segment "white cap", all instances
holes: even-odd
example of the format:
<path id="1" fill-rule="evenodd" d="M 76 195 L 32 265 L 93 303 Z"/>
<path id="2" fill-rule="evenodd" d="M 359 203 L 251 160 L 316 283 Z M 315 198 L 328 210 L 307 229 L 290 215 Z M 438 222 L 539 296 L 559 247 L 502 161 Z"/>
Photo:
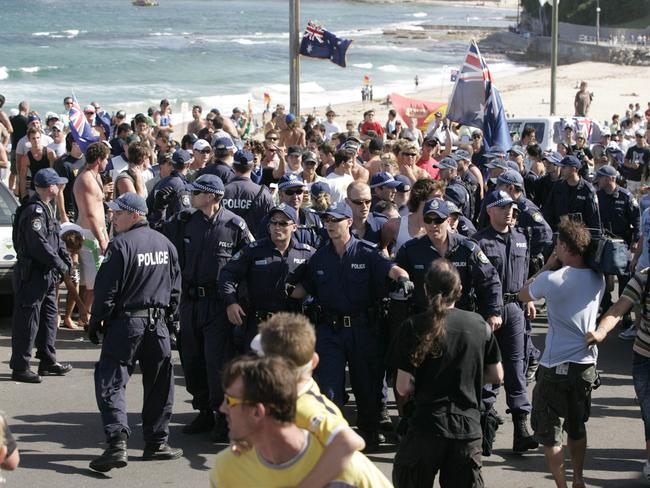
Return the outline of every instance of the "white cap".
<path id="1" fill-rule="evenodd" d="M 209 143 L 206 140 L 202 139 L 198 139 L 193 145 L 193 150 L 197 150 L 200 151 L 204 149 L 209 148 L 211 147 Z"/>

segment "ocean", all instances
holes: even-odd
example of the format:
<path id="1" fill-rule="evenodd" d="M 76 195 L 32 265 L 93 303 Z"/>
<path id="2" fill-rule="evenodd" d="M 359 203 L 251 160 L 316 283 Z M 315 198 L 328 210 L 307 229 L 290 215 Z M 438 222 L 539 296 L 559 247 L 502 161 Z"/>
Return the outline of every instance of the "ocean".
<path id="1" fill-rule="evenodd" d="M 4 109 L 15 108 L 20 100 L 28 99 L 31 108 L 43 113 L 49 109 L 60 113 L 64 96 L 74 93 L 81 105 L 96 101 L 109 111 L 123 109 L 132 114 L 158 104 L 162 98 L 169 98 L 177 111 L 185 104 L 200 103 L 205 109 L 216 108 L 227 111 L 236 105 L 245 109 L 249 99 L 257 113 L 263 109 L 263 93 L 270 93 L 273 104 L 289 102 L 288 0 L 161 0 L 158 7 L 136 7 L 128 0 L 0 0 L 0 16 L 2 27 L 0 34 L 0 92 L 8 99 Z M 509 26 L 516 11 L 458 4 L 420 4 L 416 3 L 374 4 L 341 0 L 301 0 L 301 26 L 314 19 L 339 36 L 355 40 L 348 51 L 348 67 L 344 69 L 328 62 L 301 58 L 301 105 L 304 113 L 312 107 L 359 100 L 363 77 L 370 76 L 376 100 L 393 91 L 412 92 L 416 74 L 423 89 L 449 82 L 449 70 L 459 66 L 467 47 L 466 41 L 432 41 L 429 46 L 383 36 L 382 30 L 399 28 L 417 30 L 424 24 Z M 492 74 L 520 69 L 510 63 L 501 61 L 489 64 Z"/>

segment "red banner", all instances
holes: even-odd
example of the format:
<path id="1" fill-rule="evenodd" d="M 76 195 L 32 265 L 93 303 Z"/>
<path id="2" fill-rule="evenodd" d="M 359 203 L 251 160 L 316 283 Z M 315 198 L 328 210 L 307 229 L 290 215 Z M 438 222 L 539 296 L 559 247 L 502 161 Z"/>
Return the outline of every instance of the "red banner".
<path id="1" fill-rule="evenodd" d="M 393 92 L 390 96 L 392 105 L 405 123 L 410 118 L 417 118 L 417 127 L 421 129 L 426 129 L 436 112 L 441 112 L 444 116 L 447 106 L 447 102 L 432 102 L 405 97 Z"/>

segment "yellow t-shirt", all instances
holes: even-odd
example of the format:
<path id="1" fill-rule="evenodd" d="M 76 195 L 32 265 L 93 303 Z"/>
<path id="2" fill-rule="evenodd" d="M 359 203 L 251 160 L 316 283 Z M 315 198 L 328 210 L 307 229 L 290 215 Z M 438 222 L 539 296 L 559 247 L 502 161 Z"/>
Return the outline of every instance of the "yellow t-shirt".
<path id="1" fill-rule="evenodd" d="M 310 432 L 315 435 L 323 446 L 329 445 L 336 435 L 343 429 L 349 426 L 338 407 L 326 397 L 321 392 L 313 378 L 298 392 L 296 416 L 295 422 L 297 426 Z"/>
<path id="2" fill-rule="evenodd" d="M 324 448 L 309 431 L 302 430 L 305 437 L 304 445 L 300 452 L 292 459 L 281 465 L 272 465 L 262 459 L 255 448 L 250 449 L 237 456 L 230 449 L 226 449 L 217 454 L 214 466 L 210 473 L 210 488 L 282 488 L 299 484 L 316 465 Z M 347 466 L 335 479 L 326 486 L 334 488 L 388 488 L 393 486 L 372 462 L 359 452 L 355 452 Z"/>

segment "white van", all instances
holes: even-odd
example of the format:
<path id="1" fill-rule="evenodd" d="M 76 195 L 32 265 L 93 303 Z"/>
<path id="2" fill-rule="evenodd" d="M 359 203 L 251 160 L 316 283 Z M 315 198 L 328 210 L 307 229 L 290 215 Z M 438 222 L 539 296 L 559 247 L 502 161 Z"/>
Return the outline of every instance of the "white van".
<path id="1" fill-rule="evenodd" d="M 507 120 L 508 128 L 512 138 L 513 144 L 517 144 L 525 128 L 530 127 L 534 128 L 536 136 L 537 142 L 543 150 L 550 150 L 555 151 L 558 143 L 562 140 L 564 128 L 568 125 L 572 126 L 576 131 L 582 131 L 586 133 L 589 145 L 599 142 L 601 138 L 602 130 L 598 122 L 592 119 L 580 117 L 569 117 L 549 116 L 547 117 L 513 118 Z"/>

